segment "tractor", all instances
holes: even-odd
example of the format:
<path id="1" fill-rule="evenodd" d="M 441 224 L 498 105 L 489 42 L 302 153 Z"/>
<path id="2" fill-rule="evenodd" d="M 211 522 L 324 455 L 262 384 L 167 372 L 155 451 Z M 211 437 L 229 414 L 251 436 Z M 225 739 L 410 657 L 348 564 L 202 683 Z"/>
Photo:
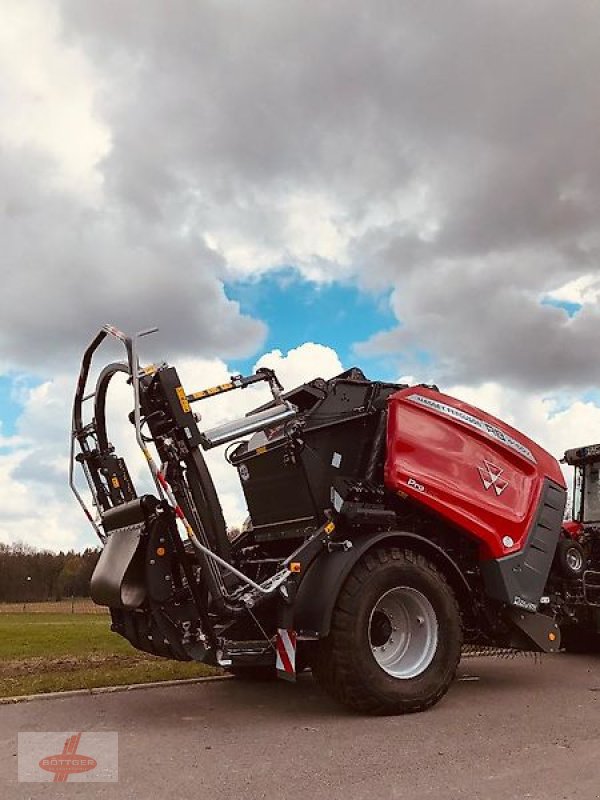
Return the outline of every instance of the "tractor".
<path id="1" fill-rule="evenodd" d="M 572 512 L 569 520 L 564 523 L 555 558 L 556 569 L 553 578 L 558 574 L 562 580 L 558 587 L 563 606 L 562 627 L 562 641 L 564 649 L 571 652 L 588 653 L 600 652 L 600 523 L 600 445 L 596 444 L 568 450 L 561 461 L 574 468 L 572 503 Z"/>
<path id="2" fill-rule="evenodd" d="M 103 547 L 90 584 L 93 601 L 110 609 L 112 630 L 138 649 L 169 659 L 204 662 L 246 679 L 292 679 L 306 669 L 333 698 L 363 714 L 394 714 L 422 711 L 440 701 L 452 683 L 465 645 L 509 652 L 558 653 L 562 646 L 572 650 L 594 649 L 600 626 L 600 448 L 569 451 L 566 462 L 576 466 L 575 516 L 564 524 L 567 488 L 558 460 L 525 436 L 496 418 L 429 385 L 408 385 L 368 380 L 358 367 L 327 380 L 316 378 L 285 392 L 273 370 L 261 369 L 249 376 L 234 375 L 223 385 L 188 392 L 173 365 L 140 365 L 139 340 L 152 330 L 131 337 L 106 324 L 85 351 L 74 396 L 69 483 Z M 121 372 L 130 384 L 133 409 L 128 416 L 152 478 L 153 492 L 138 494 L 125 459 L 115 451 L 107 429 L 107 394 L 112 378 Z M 243 530 L 230 534 L 203 453 L 224 445 L 226 459 L 239 476 L 249 515 Z M 237 419 L 205 429 L 199 411 L 204 400 L 259 384 L 268 386 L 270 401 Z M 115 339 L 124 349 L 124 360 L 101 367 L 92 392 L 88 387 L 93 357 L 106 339 Z M 85 476 L 85 492 L 75 474 L 80 468 Z"/>

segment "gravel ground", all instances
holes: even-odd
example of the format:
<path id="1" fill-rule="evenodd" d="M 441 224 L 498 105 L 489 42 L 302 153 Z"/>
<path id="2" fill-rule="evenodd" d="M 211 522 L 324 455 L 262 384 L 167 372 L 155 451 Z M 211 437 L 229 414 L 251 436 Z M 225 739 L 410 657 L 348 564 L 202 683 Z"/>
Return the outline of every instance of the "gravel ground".
<path id="1" fill-rule="evenodd" d="M 462 663 L 457 681 L 443 702 L 427 713 L 403 717 L 364 718 L 338 707 L 306 676 L 297 684 L 246 684 L 234 680 L 110 694 L 39 700 L 0 708 L 0 796 L 4 800 L 32 798 L 214 798 L 218 800 L 268 798 L 424 800 L 529 798 L 547 800 L 600 798 L 600 658 L 562 655 L 544 658 L 540 663 L 525 659 L 470 658 Z M 17 783 L 17 731 L 88 731 L 94 730 L 119 732 L 119 783 L 54 786 Z"/>

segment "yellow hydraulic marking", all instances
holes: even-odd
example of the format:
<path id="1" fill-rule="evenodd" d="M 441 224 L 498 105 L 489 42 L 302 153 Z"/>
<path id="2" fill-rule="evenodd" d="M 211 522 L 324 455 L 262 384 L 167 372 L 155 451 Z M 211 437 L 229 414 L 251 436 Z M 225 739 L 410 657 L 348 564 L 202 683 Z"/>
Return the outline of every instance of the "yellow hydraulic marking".
<path id="1" fill-rule="evenodd" d="M 186 413 L 190 413 L 190 406 L 187 397 L 183 388 L 180 386 L 176 388 L 176 393 L 179 399 L 182 409 Z"/>
<path id="2" fill-rule="evenodd" d="M 153 375 L 156 373 L 157 369 L 156 365 L 152 364 L 143 368 L 143 373 L 146 375 Z"/>
<path id="3" fill-rule="evenodd" d="M 113 488 L 118 489 L 120 488 L 120 484 L 118 478 L 115 476 L 113 476 L 111 480 L 111 481 Z"/>
<path id="4" fill-rule="evenodd" d="M 215 386 L 210 388 L 193 393 L 189 397 L 190 400 L 197 400 L 202 399 L 208 396 L 212 396 L 219 393 L 228 391 L 236 387 L 230 382 L 224 384 Z"/>
<path id="5" fill-rule="evenodd" d="M 263 446 L 256 449 L 255 452 L 258 456 L 258 454 L 263 454 L 267 452 L 267 447 Z"/>
<path id="6" fill-rule="evenodd" d="M 331 534 L 335 529 L 335 525 L 333 522 L 329 522 L 325 527 L 324 530 L 327 534 Z"/>
<path id="7" fill-rule="evenodd" d="M 148 449 L 144 447 L 143 449 L 142 447 L 142 451 L 147 461 L 150 462 L 152 461 L 152 458 L 150 453 Z"/>

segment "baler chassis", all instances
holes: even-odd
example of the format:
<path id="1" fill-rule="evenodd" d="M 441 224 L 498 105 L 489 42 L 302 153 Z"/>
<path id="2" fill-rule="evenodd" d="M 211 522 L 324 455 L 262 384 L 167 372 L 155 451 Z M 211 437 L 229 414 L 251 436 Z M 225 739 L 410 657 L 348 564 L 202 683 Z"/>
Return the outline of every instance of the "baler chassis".
<path id="1" fill-rule="evenodd" d="M 437 387 L 416 387 L 420 395 L 407 394 L 403 385 L 368 381 L 357 368 L 328 381 L 316 379 L 285 394 L 274 372 L 265 368 L 249 376 L 235 375 L 222 385 L 187 394 L 174 367 L 164 363 L 141 368 L 138 353 L 139 340 L 154 330 L 131 337 L 105 324 L 84 353 L 73 405 L 69 483 L 103 547 L 90 587 L 94 601 L 111 609 L 112 628 L 138 649 L 171 659 L 201 661 L 244 675 L 278 675 L 292 680 L 307 665 L 332 696 L 356 709 L 371 713 L 398 713 L 426 709 L 441 698 L 453 680 L 463 644 L 549 652 L 558 651 L 560 615 L 566 607 L 558 596 L 539 597 L 544 587 L 538 573 L 530 601 L 504 595 L 523 585 L 519 576 L 536 541 L 535 564 L 549 567 L 562 511 L 553 507 L 546 551 L 540 543 L 540 511 L 521 552 L 482 563 L 479 543 L 459 526 L 427 506 L 428 488 L 412 476 L 392 490 L 383 473 L 390 447 L 389 399 L 401 395 L 442 411 L 450 407 L 437 401 Z M 107 434 L 106 408 L 109 385 L 116 374 L 124 374 L 132 389 L 134 436 L 152 475 L 154 493 L 139 496 L 124 459 L 117 454 Z M 250 524 L 230 541 L 219 500 L 202 452 L 227 443 L 227 460 L 237 468 L 251 514 Z M 260 383 L 269 385 L 271 401 L 241 418 L 204 431 L 191 407 L 205 399 Z M 126 359 L 101 368 L 93 391 L 87 392 L 94 353 L 108 337 L 122 343 Z M 75 479 L 75 464 L 82 468 L 92 500 L 90 509 Z M 550 482 L 556 497 L 563 490 Z M 475 417 L 463 414 L 472 427 Z"/>

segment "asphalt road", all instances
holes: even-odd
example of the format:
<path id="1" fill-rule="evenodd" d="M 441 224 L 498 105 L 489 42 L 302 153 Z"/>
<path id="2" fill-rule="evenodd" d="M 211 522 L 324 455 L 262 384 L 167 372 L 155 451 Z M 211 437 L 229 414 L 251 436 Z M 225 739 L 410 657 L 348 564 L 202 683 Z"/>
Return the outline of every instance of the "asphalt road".
<path id="1" fill-rule="evenodd" d="M 308 676 L 297 684 L 243 684 L 235 680 L 122 693 L 41 700 L 0 708 L 0 799 L 33 798 L 195 798 L 222 800 L 249 798 L 300 798 L 308 800 L 380 800 L 448 800 L 456 798 L 559 800 L 600 798 L 600 659 L 563 655 L 544 658 L 541 664 L 521 657 L 511 661 L 490 658 L 464 660 L 457 681 L 440 705 L 423 714 L 386 718 L 366 718 L 349 713 L 329 700 Z M 117 731 L 119 735 L 119 784 L 18 784 L 17 779 L 17 731 L 81 731 Z"/>

